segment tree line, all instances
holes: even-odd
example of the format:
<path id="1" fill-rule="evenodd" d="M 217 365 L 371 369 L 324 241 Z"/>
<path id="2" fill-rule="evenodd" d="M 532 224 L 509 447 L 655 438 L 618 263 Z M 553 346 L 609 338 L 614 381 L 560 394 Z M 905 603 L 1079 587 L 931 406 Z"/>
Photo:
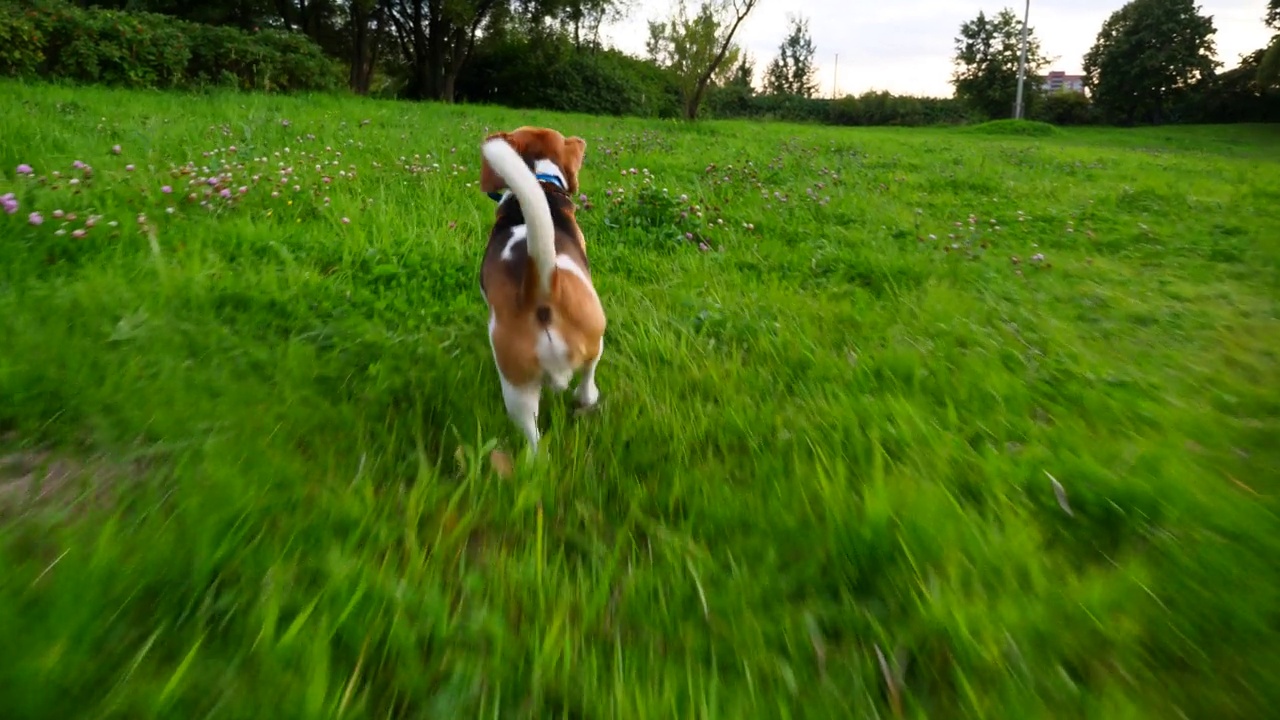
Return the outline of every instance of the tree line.
<path id="1" fill-rule="evenodd" d="M 616 115 L 771 118 L 854 125 L 955 123 L 1011 116 L 1016 91 L 1022 22 L 1009 7 L 962 23 L 954 47 L 954 98 L 912 98 L 877 92 L 834 99 L 819 98 L 814 47 L 807 17 L 789 16 L 785 36 L 757 79 L 756 62 L 734 40 L 761 0 L 677 0 L 667 16 L 649 20 L 645 56 L 634 57 L 604 45 L 601 28 L 638 12 L 635 0 L 0 0 L 0 72 L 12 75 L 50 75 L 97 82 L 234 84 L 255 89 L 328 89 L 341 84 L 358 94 L 421 100 L 477 102 Z M 1277 35 L 1226 73 L 1214 58 L 1214 24 L 1189 0 L 1133 0 L 1108 17 L 1084 60 L 1086 93 L 1047 93 L 1040 90 L 1048 63 L 1034 29 L 1028 27 L 1026 96 L 1028 116 L 1059 123 L 1280 120 L 1280 0 L 1263 0 L 1262 19 Z M 165 49 L 175 35 L 166 18 L 198 37 L 182 55 Z M 119 33 L 121 12 L 150 33 Z M 123 64 L 131 61 L 160 63 L 169 64 L 138 68 Z M 192 31 L 194 24 L 221 32 Z M 219 42 L 234 51 L 219 54 Z M 151 44 L 139 51 L 142 35 Z"/>
<path id="2" fill-rule="evenodd" d="M 1057 123 L 1101 122 L 1115 124 L 1190 122 L 1280 121 L 1280 0 L 1267 0 L 1260 14 L 1263 22 L 1276 33 L 1270 44 L 1241 58 L 1238 67 L 1219 73 L 1222 63 L 1215 58 L 1214 23 L 1192 0 L 1132 0 L 1108 16 L 1083 60 L 1084 92 L 1043 92 L 1044 71 L 1050 64 L 1032 27 L 1027 29 L 1025 86 L 1032 114 Z M 1004 8 L 992 17 L 982 13 L 962 25 L 955 43 L 953 86 L 957 98 L 987 117 L 1009 117 L 1014 108 L 1023 23 L 1011 8 Z"/>

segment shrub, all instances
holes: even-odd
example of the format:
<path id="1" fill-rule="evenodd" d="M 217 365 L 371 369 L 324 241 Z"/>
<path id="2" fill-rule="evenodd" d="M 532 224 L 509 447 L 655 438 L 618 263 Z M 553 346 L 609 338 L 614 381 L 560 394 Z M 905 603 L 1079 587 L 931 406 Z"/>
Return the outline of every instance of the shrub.
<path id="1" fill-rule="evenodd" d="M 459 76 L 456 87 L 458 98 L 469 102 L 498 103 L 513 107 L 546 109 L 615 116 L 676 117 L 680 112 L 679 88 L 667 71 L 614 50 L 596 49 L 578 49 L 565 40 L 546 38 L 533 41 L 523 38 L 498 37 L 479 45 Z M 537 84 L 529 83 L 531 66 L 537 68 Z"/>
<path id="2" fill-rule="evenodd" d="M 709 87 L 703 106 L 705 114 L 710 117 L 721 118 L 743 118 L 754 117 L 753 113 L 757 100 L 752 89 L 742 84 L 734 84 L 721 87 Z"/>
<path id="3" fill-rule="evenodd" d="M 20 14 L 0 11 L 0 73 L 11 76 L 22 77 L 35 77 L 45 61 L 43 46 L 44 38 L 40 28 L 32 19 Z"/>
<path id="4" fill-rule="evenodd" d="M 154 13 L 83 9 L 58 1 L 20 2 L 9 0 L 0 3 L 0 74 L 139 88 L 169 88 L 231 83 L 245 90 L 325 90 L 337 87 L 341 75 L 339 69 L 309 38 L 293 33 L 270 31 L 249 34 L 235 29 L 190 23 Z"/>
<path id="5" fill-rule="evenodd" d="M 1095 123 L 1098 119 L 1090 100 L 1084 93 L 1074 92 L 1059 92 L 1049 94 L 1038 104 L 1033 115 L 1038 120 L 1056 125 L 1082 125 Z"/>

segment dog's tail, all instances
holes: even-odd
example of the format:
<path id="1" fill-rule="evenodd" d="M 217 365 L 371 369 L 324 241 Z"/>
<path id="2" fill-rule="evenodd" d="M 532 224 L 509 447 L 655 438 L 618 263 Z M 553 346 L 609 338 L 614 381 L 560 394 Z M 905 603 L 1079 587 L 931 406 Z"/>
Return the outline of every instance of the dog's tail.
<path id="1" fill-rule="evenodd" d="M 506 183 L 518 200 L 527 225 L 527 239 L 529 256 L 534 262 L 537 272 L 541 298 L 547 298 L 550 294 L 552 277 L 555 267 L 555 230 L 549 203 L 539 182 L 524 160 L 510 144 L 501 138 L 494 138 L 483 145 L 482 150 L 484 157 L 493 169 Z"/>

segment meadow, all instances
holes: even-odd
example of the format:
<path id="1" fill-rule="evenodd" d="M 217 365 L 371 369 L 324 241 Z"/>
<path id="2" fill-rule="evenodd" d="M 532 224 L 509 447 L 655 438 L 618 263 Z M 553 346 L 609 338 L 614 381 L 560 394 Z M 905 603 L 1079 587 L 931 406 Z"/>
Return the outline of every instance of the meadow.
<path id="1" fill-rule="evenodd" d="M 341 98 L 127 92 L 0 83 L 0 259 L 0 717 L 27 718 L 1261 718 L 1280 701 L 1280 319 L 1280 129 L 1261 127 L 1050 130 L 1007 125 L 931 129 L 842 129 L 728 122 L 676 123 Z M 598 412 L 575 418 L 568 397 L 544 396 L 542 452 L 532 459 L 504 410 L 487 339 L 477 272 L 494 205 L 477 187 L 481 137 L 524 124 L 545 124 L 588 140 L 579 213 L 608 320 Z"/>

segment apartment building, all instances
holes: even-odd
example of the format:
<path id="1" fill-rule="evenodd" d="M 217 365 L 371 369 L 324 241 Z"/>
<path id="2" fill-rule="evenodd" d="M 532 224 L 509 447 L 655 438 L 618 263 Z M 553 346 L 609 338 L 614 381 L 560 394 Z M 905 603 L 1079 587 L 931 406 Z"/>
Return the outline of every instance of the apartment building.
<path id="1" fill-rule="evenodd" d="M 1044 83 L 1042 87 L 1046 92 L 1084 92 L 1084 77 L 1081 75 L 1069 75 L 1062 71 L 1051 71 L 1046 75 Z"/>

